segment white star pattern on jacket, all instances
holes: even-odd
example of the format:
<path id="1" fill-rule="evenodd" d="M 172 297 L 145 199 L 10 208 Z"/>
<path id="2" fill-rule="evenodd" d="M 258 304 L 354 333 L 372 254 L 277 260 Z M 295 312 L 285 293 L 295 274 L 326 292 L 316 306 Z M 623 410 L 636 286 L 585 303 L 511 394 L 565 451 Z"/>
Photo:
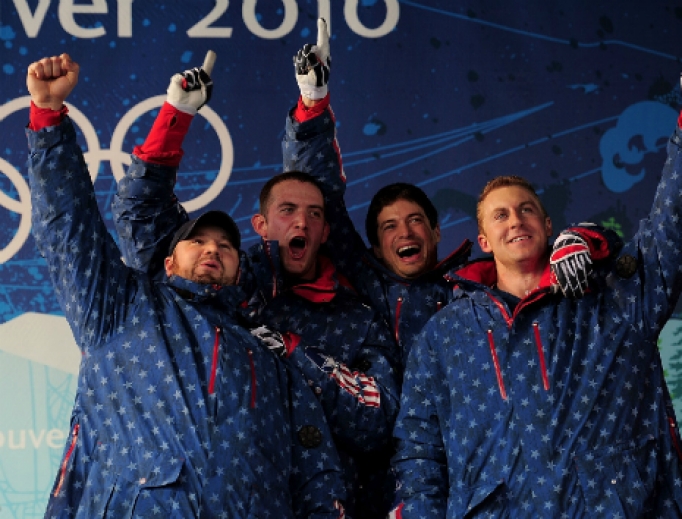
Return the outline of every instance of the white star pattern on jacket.
<path id="1" fill-rule="evenodd" d="M 83 355 L 76 398 L 64 458 L 52 492 L 46 517 L 151 517 L 164 514 L 170 517 L 306 517 L 320 513 L 329 518 L 339 519 L 334 500 L 344 495 L 336 453 L 317 400 L 298 375 L 292 376 L 286 367 L 237 323 L 236 310 L 244 295 L 238 287 L 213 287 L 174 277 L 159 283 L 124 266 L 119 251 L 100 217 L 92 186 L 70 119 L 58 126 L 27 133 L 31 147 L 30 164 L 35 239 L 47 261 L 56 292 Z M 303 446 L 298 432 L 306 427 L 318 429 L 320 444 Z"/>

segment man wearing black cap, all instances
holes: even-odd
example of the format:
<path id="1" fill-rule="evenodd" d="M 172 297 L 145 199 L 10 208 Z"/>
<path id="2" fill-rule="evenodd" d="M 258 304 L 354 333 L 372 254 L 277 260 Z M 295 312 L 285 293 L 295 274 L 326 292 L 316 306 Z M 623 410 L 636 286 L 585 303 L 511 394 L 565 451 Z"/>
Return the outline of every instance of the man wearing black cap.
<path id="1" fill-rule="evenodd" d="M 197 218 L 186 223 L 175 233 L 169 249 L 169 255 L 165 260 L 165 271 L 168 276 L 177 275 L 198 283 L 222 285 L 234 285 L 238 274 L 239 260 L 240 233 L 236 225 L 230 216 L 221 211 L 208 211 Z"/>
<path id="2" fill-rule="evenodd" d="M 324 255 L 324 245 L 329 231 L 322 192 L 312 177 L 302 172 L 288 172 L 271 178 L 261 190 L 259 211 L 252 219 L 253 228 L 262 239 L 242 255 L 239 284 L 249 296 L 249 318 L 269 329 L 254 327 L 253 333 L 270 345 L 271 349 L 297 370 L 318 397 L 333 433 L 344 471 L 348 497 L 346 507 L 349 517 L 356 519 L 384 517 L 391 507 L 394 484 L 388 480 L 391 434 L 398 409 L 399 380 L 397 352 L 386 323 L 379 313 L 363 303 L 349 283 L 338 274 L 330 258 Z M 124 258 L 128 264 L 152 277 L 156 275 L 172 237 L 188 218 L 173 189 L 182 154 L 181 145 L 194 114 L 209 98 L 198 91 L 191 113 L 182 109 L 189 103 L 177 103 L 172 81 L 167 98 L 145 142 L 134 150 L 130 167 L 119 184 L 112 208 Z"/>
<path id="3" fill-rule="evenodd" d="M 241 324 L 237 311 L 245 297 L 235 282 L 239 271 L 239 231 L 228 215 L 214 210 L 182 226 L 173 236 L 163 281 L 156 281 L 126 265 L 99 212 L 93 186 L 64 101 L 78 82 L 79 66 L 64 54 L 31 63 L 26 80 L 32 98 L 28 136 L 33 229 L 36 244 L 47 261 L 55 292 L 83 355 L 77 393 L 62 461 L 50 495 L 46 517 L 98 517 L 116 519 L 123 517 L 228 517 L 232 519 L 275 517 L 289 519 L 342 519 L 345 492 L 330 432 L 313 392 Z"/>

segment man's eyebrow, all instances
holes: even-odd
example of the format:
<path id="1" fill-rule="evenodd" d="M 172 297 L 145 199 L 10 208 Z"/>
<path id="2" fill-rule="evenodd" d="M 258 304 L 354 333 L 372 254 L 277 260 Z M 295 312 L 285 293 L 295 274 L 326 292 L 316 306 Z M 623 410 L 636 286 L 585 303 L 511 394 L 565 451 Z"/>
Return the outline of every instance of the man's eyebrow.
<path id="1" fill-rule="evenodd" d="M 533 199 L 529 199 L 518 204 L 517 207 L 524 207 L 528 205 L 530 205 L 534 207 L 538 207 L 538 204 Z M 505 206 L 500 206 L 494 207 L 490 210 L 493 212 L 502 211 L 506 211 L 508 210 L 508 206 L 504 205 Z"/>

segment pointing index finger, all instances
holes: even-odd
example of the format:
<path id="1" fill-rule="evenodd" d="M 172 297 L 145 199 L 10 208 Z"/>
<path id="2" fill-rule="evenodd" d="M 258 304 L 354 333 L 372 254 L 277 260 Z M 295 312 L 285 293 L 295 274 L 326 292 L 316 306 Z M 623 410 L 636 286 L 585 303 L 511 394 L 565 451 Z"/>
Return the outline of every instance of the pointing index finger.
<path id="1" fill-rule="evenodd" d="M 318 18 L 317 27 L 318 25 L 317 46 L 318 50 L 320 59 L 326 60 L 329 56 L 329 33 L 327 28 L 327 24 L 324 18 Z"/>

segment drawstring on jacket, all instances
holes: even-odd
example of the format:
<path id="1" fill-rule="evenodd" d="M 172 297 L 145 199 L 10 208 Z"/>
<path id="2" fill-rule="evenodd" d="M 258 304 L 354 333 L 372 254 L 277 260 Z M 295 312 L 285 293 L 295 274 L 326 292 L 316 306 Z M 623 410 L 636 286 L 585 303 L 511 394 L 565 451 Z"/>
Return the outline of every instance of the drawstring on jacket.
<path id="1" fill-rule="evenodd" d="M 537 322 L 533 322 L 533 327 L 537 350 L 538 350 L 538 354 L 543 384 L 545 391 L 549 390 L 549 380 L 546 365 L 543 347 L 539 329 L 539 325 Z"/>
<path id="2" fill-rule="evenodd" d="M 220 328 L 216 327 L 215 330 L 215 336 L 213 350 L 212 362 L 209 382 L 208 391 L 209 394 L 213 394 L 215 391 L 215 382 L 217 370 L 218 363 L 219 349 L 219 338 Z"/>
<path id="3" fill-rule="evenodd" d="M 502 374 L 502 371 L 495 346 L 493 331 L 488 328 L 487 334 L 492 358 L 495 370 L 498 385 L 502 399 L 507 401 L 507 394 Z M 539 359 L 540 369 L 544 389 L 549 391 L 549 379 L 541 337 L 538 323 L 534 321 L 533 328 L 535 341 Z"/>
<path id="4" fill-rule="evenodd" d="M 215 391 L 215 382 L 219 360 L 220 333 L 221 329 L 218 327 L 215 328 L 215 336 L 213 350 L 212 362 L 208 390 L 209 394 L 213 394 Z M 256 405 L 257 380 L 254 360 L 252 350 L 247 350 L 249 360 L 251 376 L 251 387 L 252 391 L 251 394 L 250 407 L 255 409 Z"/>
<path id="5" fill-rule="evenodd" d="M 502 399 L 507 401 L 507 395 L 498 356 L 495 348 L 493 332 L 489 329 L 487 333 L 492 357 L 495 369 L 498 385 Z"/>
<path id="6" fill-rule="evenodd" d="M 60 469 L 59 481 L 53 493 L 54 497 L 58 497 L 61 490 L 63 486 L 64 481 L 67 470 L 67 466 L 75 448 L 78 439 L 79 429 L 79 424 L 76 424 L 74 427 L 71 441 L 68 450 L 63 459 Z"/>

